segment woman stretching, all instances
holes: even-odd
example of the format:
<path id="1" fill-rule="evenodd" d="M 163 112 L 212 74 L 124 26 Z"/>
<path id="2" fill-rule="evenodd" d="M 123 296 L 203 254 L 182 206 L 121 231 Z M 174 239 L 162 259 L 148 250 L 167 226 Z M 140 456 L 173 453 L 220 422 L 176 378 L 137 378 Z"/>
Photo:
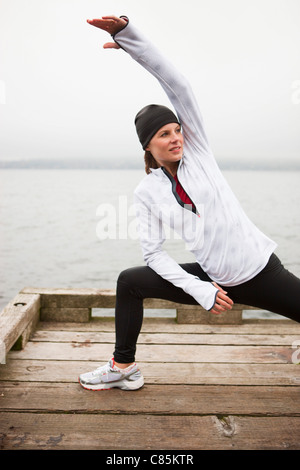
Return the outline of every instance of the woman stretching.
<path id="1" fill-rule="evenodd" d="M 105 16 L 101 19 L 87 20 L 90 24 L 106 31 L 113 36 L 114 42 L 105 44 L 104 48 L 122 48 L 158 80 L 176 111 L 176 115 L 166 107 L 158 105 L 145 106 L 135 117 L 135 126 L 141 144 L 145 152 L 146 175 L 135 190 L 136 211 L 139 225 L 139 234 L 146 266 L 131 268 L 122 272 L 118 278 L 115 316 L 116 328 L 116 342 L 113 358 L 105 365 L 93 371 L 80 375 L 79 381 L 84 388 L 98 390 L 116 387 L 126 390 L 136 390 L 144 385 L 143 377 L 135 361 L 136 344 L 143 320 L 143 298 L 159 298 L 185 304 L 199 305 L 215 314 L 230 310 L 234 302 L 265 309 L 300 321 L 300 280 L 284 268 L 274 252 L 277 245 L 265 235 L 248 219 L 220 171 L 208 143 L 199 109 L 189 84 L 186 80 L 152 44 L 124 17 Z M 162 248 L 165 238 L 163 226 L 168 226 L 181 236 L 189 250 L 194 254 L 196 262 L 178 265 Z"/>

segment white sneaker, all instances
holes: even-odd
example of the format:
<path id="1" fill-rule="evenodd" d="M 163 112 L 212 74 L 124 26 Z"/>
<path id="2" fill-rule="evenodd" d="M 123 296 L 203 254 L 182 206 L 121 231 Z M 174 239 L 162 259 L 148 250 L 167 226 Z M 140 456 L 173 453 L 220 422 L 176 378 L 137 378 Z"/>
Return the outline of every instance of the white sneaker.
<path id="1" fill-rule="evenodd" d="M 144 379 L 139 369 L 135 363 L 125 369 L 119 369 L 114 365 L 114 361 L 112 358 L 108 363 L 90 372 L 79 375 L 79 381 L 83 388 L 91 390 L 103 390 L 117 387 L 123 390 L 136 390 L 140 388 L 144 385 Z"/>

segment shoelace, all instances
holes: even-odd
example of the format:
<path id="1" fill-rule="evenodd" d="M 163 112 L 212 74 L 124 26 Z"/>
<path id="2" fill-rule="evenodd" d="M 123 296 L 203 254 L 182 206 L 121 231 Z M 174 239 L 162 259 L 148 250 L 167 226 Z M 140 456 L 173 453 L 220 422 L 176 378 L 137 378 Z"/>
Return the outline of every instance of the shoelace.
<path id="1" fill-rule="evenodd" d="M 92 372 L 93 375 L 96 375 L 100 373 L 102 374 L 108 372 L 109 369 L 110 371 L 110 367 L 109 364 L 106 364 L 97 368 L 93 371 Z"/>
<path id="2" fill-rule="evenodd" d="M 94 375 L 101 373 L 101 376 L 109 371 L 111 371 L 118 372 L 122 374 L 125 374 L 129 372 L 135 367 L 135 363 L 125 369 L 121 369 L 115 366 L 113 367 L 110 366 L 110 363 L 108 363 L 95 369 L 92 373 Z"/>

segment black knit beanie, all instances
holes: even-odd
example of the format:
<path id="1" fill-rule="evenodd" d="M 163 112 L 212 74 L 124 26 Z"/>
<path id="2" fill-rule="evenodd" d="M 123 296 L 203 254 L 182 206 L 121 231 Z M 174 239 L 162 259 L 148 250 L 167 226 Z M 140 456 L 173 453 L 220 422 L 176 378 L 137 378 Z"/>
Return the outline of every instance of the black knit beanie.
<path id="1" fill-rule="evenodd" d="M 161 105 L 153 104 L 146 106 L 139 111 L 135 118 L 135 124 L 137 133 L 140 141 L 144 150 L 145 150 L 150 141 L 157 131 L 162 127 L 167 124 L 172 123 L 177 123 L 180 125 L 179 121 L 175 114 L 168 108 Z"/>

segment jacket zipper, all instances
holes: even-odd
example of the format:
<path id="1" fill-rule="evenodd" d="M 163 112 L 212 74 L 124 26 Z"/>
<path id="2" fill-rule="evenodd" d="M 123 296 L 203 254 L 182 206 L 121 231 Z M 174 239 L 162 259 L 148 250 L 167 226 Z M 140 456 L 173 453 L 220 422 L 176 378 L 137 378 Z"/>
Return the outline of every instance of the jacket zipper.
<path id="1" fill-rule="evenodd" d="M 172 175 L 163 167 L 161 167 L 161 168 L 164 173 L 169 179 L 171 183 L 172 187 L 172 192 L 178 203 L 184 208 L 191 211 L 197 215 L 199 218 L 200 216 L 200 215 L 197 210 L 196 206 L 192 200 L 188 195 L 185 190 L 184 190 L 187 195 L 191 201 L 192 203 L 192 207 L 190 207 L 190 204 L 186 204 L 182 201 L 180 197 L 176 191 L 176 182 Z"/>

